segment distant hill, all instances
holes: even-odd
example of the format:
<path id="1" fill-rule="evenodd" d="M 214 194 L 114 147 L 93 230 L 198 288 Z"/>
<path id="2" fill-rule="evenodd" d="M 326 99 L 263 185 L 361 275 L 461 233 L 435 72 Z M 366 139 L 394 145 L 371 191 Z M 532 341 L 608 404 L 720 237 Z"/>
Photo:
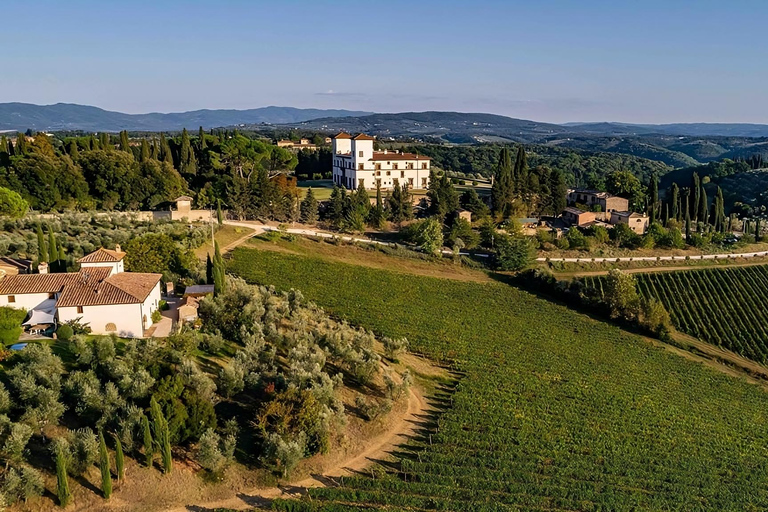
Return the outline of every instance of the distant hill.
<path id="1" fill-rule="evenodd" d="M 558 125 L 518 119 L 498 115 L 479 113 L 439 112 L 430 111 L 426 112 L 410 112 L 391 114 L 376 114 L 352 117 L 329 117 L 310 120 L 293 125 L 305 129 L 334 131 L 365 132 L 382 138 L 391 137 L 411 137 L 417 139 L 439 139 L 446 142 L 461 143 L 483 142 L 487 141 L 498 142 L 508 141 L 529 143 L 541 141 L 554 135 L 567 132 L 567 128 Z"/>
<path id="2" fill-rule="evenodd" d="M 686 136 L 715 137 L 768 137 L 768 125 L 764 124 L 732 123 L 684 123 L 662 124 L 639 124 L 602 122 L 600 123 L 569 123 L 562 125 L 572 131 L 576 132 L 605 135 L 627 135 L 660 134 Z"/>
<path id="3" fill-rule="evenodd" d="M 292 124 L 320 117 L 329 118 L 344 116 L 367 115 L 371 113 L 343 110 L 302 109 L 288 107 L 277 107 L 273 106 L 244 110 L 200 110 L 178 113 L 128 114 L 104 110 L 93 106 L 60 103 L 52 105 L 38 105 L 22 103 L 0 103 L 0 130 L 66 131 L 64 130 L 104 131 L 116 132 L 121 130 L 138 131 L 169 131 L 186 129 L 195 129 L 202 125 L 205 129 L 217 127 L 267 123 L 272 124 Z"/>

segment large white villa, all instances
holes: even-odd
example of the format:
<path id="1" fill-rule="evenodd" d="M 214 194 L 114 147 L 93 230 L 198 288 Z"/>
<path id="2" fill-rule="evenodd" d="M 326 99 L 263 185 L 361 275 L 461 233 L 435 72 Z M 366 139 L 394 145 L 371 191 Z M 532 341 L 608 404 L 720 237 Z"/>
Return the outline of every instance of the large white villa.
<path id="1" fill-rule="evenodd" d="M 116 250 L 100 249 L 81 258 L 79 272 L 61 273 L 48 273 L 46 264 L 41 264 L 38 274 L 7 275 L 0 280 L 0 306 L 7 306 L 30 311 L 28 324 L 61 323 L 76 319 L 89 326 L 94 334 L 114 333 L 124 337 L 142 337 L 152 323 L 152 314 L 158 309 L 161 298 L 161 274 L 124 272 L 123 258 L 125 254 L 117 245 Z"/>
<path id="2" fill-rule="evenodd" d="M 378 184 L 382 190 L 387 190 L 399 185 L 407 184 L 411 189 L 425 189 L 429 186 L 430 164 L 430 157 L 396 151 L 374 151 L 374 138 L 363 133 L 354 137 L 342 132 L 335 136 L 332 141 L 333 163 L 333 179 L 336 184 L 351 190 L 358 188 L 362 184 L 365 189 L 375 190 Z"/>

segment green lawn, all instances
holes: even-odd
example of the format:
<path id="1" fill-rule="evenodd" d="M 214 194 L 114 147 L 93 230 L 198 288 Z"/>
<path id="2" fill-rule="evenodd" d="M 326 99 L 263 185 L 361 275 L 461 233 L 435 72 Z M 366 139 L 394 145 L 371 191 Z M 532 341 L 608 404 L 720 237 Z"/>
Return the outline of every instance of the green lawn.
<path id="1" fill-rule="evenodd" d="M 298 188 L 300 189 L 302 199 L 305 195 L 307 189 L 311 187 L 315 196 L 318 201 L 329 200 L 333 187 L 333 180 L 308 180 L 298 182 Z"/>
<path id="2" fill-rule="evenodd" d="M 274 503 L 278 510 L 357 510 L 366 505 L 396 510 L 413 509 L 484 511 L 509 510 L 755 510 L 768 510 L 768 395 L 763 389 L 662 350 L 634 335 L 501 283 L 474 283 L 423 277 L 326 261 L 317 258 L 238 248 L 229 269 L 253 282 L 303 290 L 304 296 L 337 315 L 385 335 L 409 337 L 412 348 L 438 359 L 451 360 L 464 375 L 436 424 L 398 453 L 399 465 L 388 468 L 388 475 L 374 479 L 364 476 L 345 479 L 340 487 L 311 490 L 312 501 Z"/>

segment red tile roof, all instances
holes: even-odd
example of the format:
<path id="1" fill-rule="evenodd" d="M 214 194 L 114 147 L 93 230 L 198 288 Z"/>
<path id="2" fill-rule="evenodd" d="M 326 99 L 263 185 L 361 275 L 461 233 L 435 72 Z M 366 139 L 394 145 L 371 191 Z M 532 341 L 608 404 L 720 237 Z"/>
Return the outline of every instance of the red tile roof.
<path id="1" fill-rule="evenodd" d="M 83 257 L 78 260 L 79 263 L 93 263 L 114 262 L 118 262 L 122 260 L 126 253 L 100 248 L 99 249 Z"/>
<path id="2" fill-rule="evenodd" d="M 421 155 L 414 154 L 410 153 L 401 153 L 389 152 L 385 153 L 381 152 L 374 152 L 373 156 L 371 160 L 376 161 L 384 161 L 405 160 L 409 160 L 430 161 L 431 158 Z"/>
<path id="3" fill-rule="evenodd" d="M 350 134 L 344 132 L 340 132 L 340 133 L 334 136 L 333 138 L 336 139 L 350 139 L 352 138 Z"/>
<path id="4" fill-rule="evenodd" d="M 9 275 L 0 280 L 0 295 L 26 294 L 41 293 L 54 293 L 59 292 L 76 278 L 77 273 L 63 273 L 61 274 L 27 274 Z"/>
<path id="5" fill-rule="evenodd" d="M 371 136 L 361 133 L 359 134 L 352 139 L 355 140 L 371 140 L 371 141 L 375 140 L 375 138 Z"/>

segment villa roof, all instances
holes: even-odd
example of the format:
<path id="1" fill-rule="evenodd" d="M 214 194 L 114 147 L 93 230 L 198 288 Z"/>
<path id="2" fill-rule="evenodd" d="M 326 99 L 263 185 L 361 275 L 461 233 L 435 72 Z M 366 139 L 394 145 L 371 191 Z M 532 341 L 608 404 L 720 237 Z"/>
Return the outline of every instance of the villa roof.
<path id="1" fill-rule="evenodd" d="M 9 275 L 0 280 L 0 295 L 26 294 L 39 293 L 53 293 L 60 292 L 64 287 L 75 279 L 78 273 L 61 273 L 57 274 L 27 274 Z M 104 270 L 109 271 L 108 267 Z"/>
<path id="2" fill-rule="evenodd" d="M 586 212 L 574 207 L 565 207 L 564 212 L 570 213 L 577 216 L 586 213 Z"/>
<path id="3" fill-rule="evenodd" d="M 119 262 L 124 258 L 126 253 L 102 248 L 99 249 L 89 254 L 84 256 L 77 261 L 80 263 L 94 263 L 115 262 Z"/>
<path id="4" fill-rule="evenodd" d="M 341 132 L 339 133 L 332 138 L 336 139 L 350 139 L 352 138 L 350 134 L 343 132 Z"/>
<path id="5" fill-rule="evenodd" d="M 371 136 L 361 133 L 359 134 L 352 139 L 355 140 L 371 140 L 371 141 L 375 140 L 375 138 Z"/>
<path id="6" fill-rule="evenodd" d="M 381 152 L 374 152 L 371 161 L 384 161 L 407 160 L 412 160 L 427 161 L 431 160 L 430 158 L 425 156 L 411 153 Z"/>

